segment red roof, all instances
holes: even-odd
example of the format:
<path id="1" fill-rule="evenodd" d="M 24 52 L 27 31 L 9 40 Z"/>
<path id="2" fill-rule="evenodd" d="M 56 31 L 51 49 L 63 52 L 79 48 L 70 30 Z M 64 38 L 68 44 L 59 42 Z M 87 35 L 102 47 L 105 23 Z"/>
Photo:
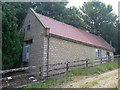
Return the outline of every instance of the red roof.
<path id="1" fill-rule="evenodd" d="M 50 33 L 53 34 L 67 38 L 79 41 L 84 43 L 89 44 L 103 48 L 110 50 L 114 51 L 113 50 L 113 47 L 112 47 L 102 38 L 90 33 L 83 30 L 81 30 L 77 28 L 67 24 L 61 22 L 54 19 L 50 18 L 46 16 L 44 16 L 40 14 L 36 13 L 36 15 L 41 22 L 44 26 L 50 28 Z"/>

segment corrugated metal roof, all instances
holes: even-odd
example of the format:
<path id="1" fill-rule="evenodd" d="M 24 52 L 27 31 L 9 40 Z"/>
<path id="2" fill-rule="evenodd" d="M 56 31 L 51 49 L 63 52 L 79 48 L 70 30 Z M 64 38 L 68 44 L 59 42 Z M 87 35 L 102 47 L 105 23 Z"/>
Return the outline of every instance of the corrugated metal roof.
<path id="1" fill-rule="evenodd" d="M 89 44 L 103 48 L 110 50 L 114 51 L 113 50 L 113 46 L 112 48 L 104 39 L 100 37 L 90 33 L 83 30 L 81 30 L 77 28 L 67 24 L 61 22 L 54 19 L 50 18 L 46 16 L 44 16 L 38 13 L 36 13 L 36 15 L 41 22 L 44 26 L 50 28 L 50 33 L 53 34 L 67 38 L 79 41 L 84 43 Z"/>

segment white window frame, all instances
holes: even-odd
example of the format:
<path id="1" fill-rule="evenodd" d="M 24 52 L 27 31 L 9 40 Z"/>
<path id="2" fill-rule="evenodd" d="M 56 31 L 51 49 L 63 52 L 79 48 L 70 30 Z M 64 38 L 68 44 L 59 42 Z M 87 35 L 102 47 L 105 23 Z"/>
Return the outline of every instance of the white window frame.
<path id="1" fill-rule="evenodd" d="M 102 50 L 100 49 L 96 49 L 96 57 L 102 57 Z"/>

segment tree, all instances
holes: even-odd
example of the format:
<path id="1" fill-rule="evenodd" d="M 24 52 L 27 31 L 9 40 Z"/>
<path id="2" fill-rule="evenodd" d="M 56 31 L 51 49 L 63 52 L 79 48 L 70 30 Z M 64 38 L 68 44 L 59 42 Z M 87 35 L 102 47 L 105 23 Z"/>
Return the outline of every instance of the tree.
<path id="1" fill-rule="evenodd" d="M 2 69 L 8 69 L 12 68 L 19 67 L 19 63 L 20 61 L 19 59 L 21 51 L 21 45 L 19 36 L 20 34 L 17 29 L 17 18 L 15 17 L 16 13 L 15 13 L 16 11 L 14 7 L 15 6 L 10 5 L 6 3 L 3 3 L 2 6 L 2 12 L 3 10 L 2 15 L 2 64 L 3 62 L 2 67 Z"/>
<path id="2" fill-rule="evenodd" d="M 66 7 L 65 7 L 67 3 L 63 2 L 49 2 L 51 3 L 45 2 L 41 2 L 43 3 L 36 3 L 37 8 L 36 11 L 37 12 L 42 14 L 46 16 L 48 16 L 55 19 L 60 20 L 62 19 L 60 19 L 63 14 L 64 13 L 66 13 L 64 11 Z"/>
<path id="3" fill-rule="evenodd" d="M 31 2 L 18 2 L 20 3 L 16 2 L 12 2 L 10 3 L 6 3 L 9 5 L 14 7 L 15 11 L 14 10 L 15 14 L 16 19 L 17 17 L 17 21 L 18 27 L 16 28 L 20 29 L 24 20 L 24 18 L 25 18 L 27 14 L 29 9 L 33 7 L 33 3 Z"/>
<path id="4" fill-rule="evenodd" d="M 117 51 L 119 55 L 120 53 L 120 22 L 118 20 L 118 40 L 117 44 L 118 42 Z"/>
<path id="5" fill-rule="evenodd" d="M 80 9 L 82 13 L 81 15 L 86 26 L 84 28 L 90 32 L 99 36 L 100 36 L 105 39 L 108 43 L 112 42 L 112 46 L 116 48 L 119 46 L 117 44 L 118 38 L 117 39 L 118 34 L 118 29 L 117 18 L 118 20 L 117 14 L 116 16 L 113 12 L 112 14 L 112 10 L 113 10 L 111 5 L 105 5 L 104 3 L 100 2 L 84 2 L 83 6 Z"/>
<path id="6" fill-rule="evenodd" d="M 76 7 L 73 6 L 69 8 L 66 8 L 65 13 L 63 16 L 63 22 L 65 22 L 67 24 L 71 25 L 80 29 L 84 29 L 85 24 L 84 23 L 82 20 L 82 19 L 81 15 L 80 17 L 81 13 Z"/>
<path id="7" fill-rule="evenodd" d="M 73 26 L 80 28 L 82 28 L 84 25 L 81 19 L 80 12 L 76 7 L 72 7 L 68 8 L 66 7 L 67 3 L 65 2 L 55 2 L 47 3 L 49 2 L 45 2 L 43 3 L 38 3 L 36 4 L 37 8 L 36 11 L 37 12 L 44 15 L 60 21 Z"/>

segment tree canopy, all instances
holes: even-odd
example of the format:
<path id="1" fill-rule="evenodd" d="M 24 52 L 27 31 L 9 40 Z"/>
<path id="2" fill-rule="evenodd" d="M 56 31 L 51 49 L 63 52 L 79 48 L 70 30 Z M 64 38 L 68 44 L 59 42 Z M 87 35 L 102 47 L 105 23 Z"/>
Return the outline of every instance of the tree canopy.
<path id="1" fill-rule="evenodd" d="M 15 15 L 16 15 L 16 9 L 14 9 L 14 6 L 7 4 L 3 4 L 2 9 L 3 13 L 2 11 L 2 60 L 3 66 L 2 64 L 2 69 L 7 69 L 17 67 L 19 66 L 19 61 L 21 46 L 19 37 L 19 33 L 17 29 L 17 19 Z"/>
<path id="2" fill-rule="evenodd" d="M 110 44 L 115 48 L 119 47 L 118 46 L 118 19 L 117 14 L 116 16 L 113 12 L 112 14 L 112 10 L 113 10 L 111 5 L 105 5 L 104 3 L 100 2 L 85 2 L 82 7 L 81 9 L 80 7 L 80 9 L 82 13 L 81 15 L 83 19 L 84 24 L 85 22 L 85 26 L 84 28 L 90 32 L 97 35 L 102 37 L 103 38 Z M 117 51 L 118 53 L 118 50 Z"/>

